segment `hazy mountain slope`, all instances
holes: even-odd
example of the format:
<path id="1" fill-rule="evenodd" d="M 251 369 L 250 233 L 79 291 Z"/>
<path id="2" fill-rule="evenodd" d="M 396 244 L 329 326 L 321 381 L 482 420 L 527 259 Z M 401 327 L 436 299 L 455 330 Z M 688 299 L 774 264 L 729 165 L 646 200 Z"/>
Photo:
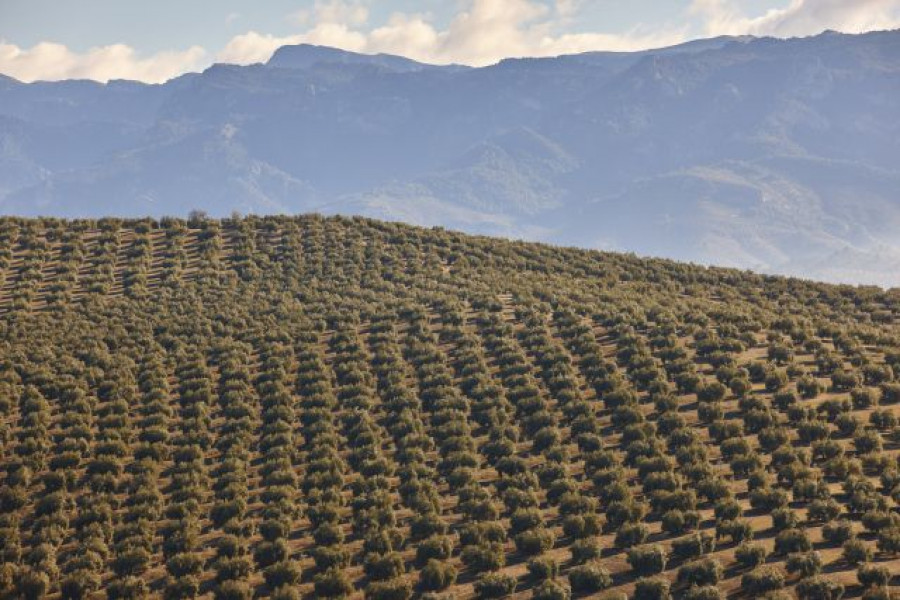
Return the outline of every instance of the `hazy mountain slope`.
<path id="1" fill-rule="evenodd" d="M 181 214 L 193 209 L 219 213 L 224 207 L 244 213 L 287 213 L 308 210 L 315 205 L 312 190 L 305 183 L 262 161 L 251 157 L 243 146 L 233 138 L 233 132 L 226 127 L 219 131 L 192 132 L 181 137 L 143 146 L 138 149 L 114 154 L 107 163 L 90 168 L 67 171 L 7 197 L 5 203 L 11 212 L 72 216 L 83 214 L 86 206 L 98 214 L 114 214 L 128 216 Z M 104 195 L 96 196 L 97 189 L 104 189 Z"/>
<path id="2" fill-rule="evenodd" d="M 389 71 L 402 72 L 416 71 L 435 67 L 402 57 L 385 54 L 371 55 L 365 55 L 341 50 L 334 48 L 304 44 L 280 47 L 267 62 L 268 67 L 295 69 L 307 69 L 323 63 L 330 64 L 353 65 L 372 65 Z"/>
<path id="3" fill-rule="evenodd" d="M 584 244 L 817 277 L 897 283 L 899 243 L 894 235 L 900 216 L 900 31 L 853 36 L 831 33 L 804 39 L 714 38 L 653 51 L 630 53 L 599 52 L 545 59 L 511 59 L 487 68 L 424 65 L 401 57 L 363 55 L 308 45 L 284 47 L 267 64 L 243 67 L 222 65 L 157 86 L 118 81 L 105 85 L 82 81 L 24 84 L 6 78 L 0 82 L 0 209 L 21 214 L 183 213 L 198 206 L 213 213 L 317 210 L 365 215 L 571 244 Z"/>
<path id="4" fill-rule="evenodd" d="M 676 171 L 637 182 L 620 194 L 609 196 L 584 206 L 570 221 L 569 233 L 579 244 L 675 256 L 679 259 L 803 275 L 812 272 L 857 280 L 880 280 L 892 285 L 900 285 L 900 272 L 878 256 L 898 256 L 895 233 L 900 225 L 900 212 L 890 196 L 900 188 L 899 174 L 851 163 L 790 158 L 753 162 L 730 162 Z M 866 261 L 882 262 L 880 266 L 866 265 Z"/>

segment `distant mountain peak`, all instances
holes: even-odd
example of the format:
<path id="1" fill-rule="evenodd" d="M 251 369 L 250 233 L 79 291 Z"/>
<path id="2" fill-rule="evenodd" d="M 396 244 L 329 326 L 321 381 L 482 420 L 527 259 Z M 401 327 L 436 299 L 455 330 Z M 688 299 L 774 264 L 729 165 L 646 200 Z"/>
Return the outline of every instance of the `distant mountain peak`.
<path id="1" fill-rule="evenodd" d="M 22 82 L 12 77 L 6 75 L 0 74 L 0 88 L 7 89 L 18 85 L 22 85 Z"/>
<path id="2" fill-rule="evenodd" d="M 297 69 L 308 69 L 319 64 L 364 65 L 371 65 L 392 71 L 403 72 L 418 71 L 431 66 L 404 57 L 387 54 L 366 54 L 353 52 L 331 47 L 308 44 L 281 46 L 266 63 L 267 67 Z"/>

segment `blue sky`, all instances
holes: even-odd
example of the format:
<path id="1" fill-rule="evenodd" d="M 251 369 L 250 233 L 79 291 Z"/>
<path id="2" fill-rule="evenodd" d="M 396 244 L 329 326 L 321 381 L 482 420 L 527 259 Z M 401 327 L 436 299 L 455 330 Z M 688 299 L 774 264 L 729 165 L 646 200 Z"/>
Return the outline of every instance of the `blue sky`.
<path id="1" fill-rule="evenodd" d="M 234 35 L 252 30 L 283 36 L 298 32 L 297 22 L 291 17 L 304 9 L 311 10 L 316 5 L 313 1 L 279 0 L 250 1 L 245 0 L 114 0 L 0 0 L 0 38 L 26 48 L 45 40 L 60 42 L 77 51 L 84 51 L 94 46 L 124 42 L 146 53 L 198 45 L 211 49 L 224 47 Z M 578 21 L 570 25 L 572 30 L 617 32 L 625 31 L 636 25 L 655 26 L 682 20 L 691 0 L 594 0 L 580 3 Z M 445 28 L 465 3 L 443 0 L 385 0 L 360 3 L 368 8 L 370 26 L 386 22 L 393 13 L 427 13 L 439 28 Z M 777 0 L 752 0 L 739 3 L 757 13 L 767 6 L 774 7 L 784 3 Z"/>
<path id="2" fill-rule="evenodd" d="M 814 34 L 828 28 L 852 33 L 900 27 L 900 0 L 283 0 L 0 0 L 0 72 L 25 80 L 81 77 L 102 80 L 123 77 L 155 82 L 220 61 L 246 64 L 265 60 L 278 45 L 306 42 L 330 45 L 361 52 L 389 52 L 437 63 L 489 64 L 508 56 L 542 56 L 593 50 L 631 50 L 672 44 L 696 38 L 722 34 L 773 35 L 783 37 Z"/>

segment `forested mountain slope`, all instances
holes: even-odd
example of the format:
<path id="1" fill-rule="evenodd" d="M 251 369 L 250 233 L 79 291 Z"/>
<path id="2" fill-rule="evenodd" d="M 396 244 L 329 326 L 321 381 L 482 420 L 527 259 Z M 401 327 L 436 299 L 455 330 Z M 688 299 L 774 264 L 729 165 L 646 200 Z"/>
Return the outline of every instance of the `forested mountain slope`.
<path id="1" fill-rule="evenodd" d="M 788 589 L 802 598 L 836 597 L 839 590 L 879 597 L 899 567 L 900 538 L 897 404 L 900 400 L 900 295 L 875 289 L 844 287 L 611 254 L 505 241 L 361 219 L 309 216 L 208 220 L 73 221 L 5 219 L 0 222 L 0 589 L 18 597 L 252 597 L 481 598 L 503 597 L 553 599 L 607 592 L 645 598 L 707 598 Z"/>
<path id="2" fill-rule="evenodd" d="M 223 217 L 235 210 L 262 214 L 312 212 L 351 214 L 588 247 L 611 249 L 830 280 L 899 285 L 900 169 L 900 31 L 848 35 L 831 32 L 803 39 L 724 37 L 631 54 L 599 52 L 543 59 L 510 59 L 485 68 L 426 65 L 395 56 L 370 56 L 305 45 L 283 47 L 265 65 L 220 65 L 155 86 L 117 80 L 106 85 L 84 81 L 24 84 L 6 78 L 0 84 L 0 213 L 75 217 L 185 215 L 192 207 Z"/>

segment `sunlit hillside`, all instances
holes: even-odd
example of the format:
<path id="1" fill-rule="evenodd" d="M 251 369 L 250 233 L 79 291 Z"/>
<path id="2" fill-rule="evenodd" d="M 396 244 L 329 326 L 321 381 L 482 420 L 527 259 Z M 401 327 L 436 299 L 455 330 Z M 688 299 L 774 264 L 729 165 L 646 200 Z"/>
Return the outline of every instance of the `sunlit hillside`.
<path id="1" fill-rule="evenodd" d="M 609 597 L 714 599 L 784 593 L 802 598 L 890 597 L 886 587 L 900 567 L 900 480 L 897 408 L 900 397 L 900 292 L 844 287 L 627 256 L 506 241 L 362 219 L 309 216 L 211 220 L 199 215 L 188 221 L 0 219 L 0 588 L 12 597 L 115 598 L 368 598 L 372 600 Z"/>

